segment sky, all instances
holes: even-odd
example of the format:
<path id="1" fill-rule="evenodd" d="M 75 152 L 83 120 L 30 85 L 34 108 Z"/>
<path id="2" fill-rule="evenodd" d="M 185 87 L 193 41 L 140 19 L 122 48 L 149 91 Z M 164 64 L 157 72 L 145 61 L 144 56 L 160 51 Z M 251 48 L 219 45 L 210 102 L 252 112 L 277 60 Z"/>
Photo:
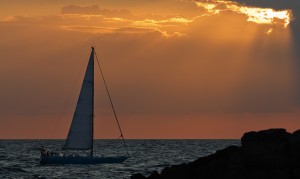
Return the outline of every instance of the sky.
<path id="1" fill-rule="evenodd" d="M 99 58 L 125 138 L 134 139 L 217 139 L 240 138 L 244 132 L 272 128 L 286 128 L 290 133 L 300 128 L 300 51 L 300 31 L 299 14 L 300 2 L 293 0 L 207 0 L 28 0 L 0 0 L 0 83 L 0 139 L 64 139 L 68 132 L 84 73 L 92 46 L 96 46 L 96 53 Z M 118 130 L 100 74 L 99 69 L 95 68 L 95 138 L 119 138 Z"/>

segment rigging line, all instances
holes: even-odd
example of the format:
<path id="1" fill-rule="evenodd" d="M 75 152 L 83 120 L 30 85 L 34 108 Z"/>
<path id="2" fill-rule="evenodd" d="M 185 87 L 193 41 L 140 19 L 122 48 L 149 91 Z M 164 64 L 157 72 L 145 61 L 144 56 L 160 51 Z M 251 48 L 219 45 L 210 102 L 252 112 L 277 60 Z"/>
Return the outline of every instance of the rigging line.
<path id="1" fill-rule="evenodd" d="M 123 134 L 122 130 L 120 126 L 116 112 L 111 98 L 107 85 L 105 80 L 104 75 L 100 66 L 100 65 L 97 54 L 96 55 L 96 51 L 95 53 L 96 57 L 98 66 L 100 70 L 101 75 L 106 89 L 110 102 L 111 106 L 113 110 L 114 115 L 119 129 L 121 135 L 120 136 L 122 139 L 124 145 L 127 151 L 127 155 L 130 156 L 128 152 L 128 150 Z"/>

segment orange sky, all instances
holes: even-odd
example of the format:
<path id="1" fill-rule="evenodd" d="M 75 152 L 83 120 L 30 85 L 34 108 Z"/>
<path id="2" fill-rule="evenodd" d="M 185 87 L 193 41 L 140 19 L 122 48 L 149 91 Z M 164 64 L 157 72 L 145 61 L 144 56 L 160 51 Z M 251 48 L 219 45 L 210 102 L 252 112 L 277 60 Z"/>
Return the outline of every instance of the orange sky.
<path id="1" fill-rule="evenodd" d="M 111 93 L 126 138 L 240 138 L 245 131 L 282 127 L 292 132 L 300 127 L 298 84 L 299 76 L 297 68 L 299 56 L 296 50 L 300 40 L 294 30 L 300 27 L 293 9 L 281 7 L 256 6 L 230 1 L 209 1 L 171 0 L 157 1 L 139 0 L 127 1 L 91 0 L 87 1 L 31 0 L 25 2 L 18 0 L 8 1 L 2 0 L 0 10 L 0 79 L 1 83 L 0 96 L 0 138 L 65 138 L 69 127 L 83 74 L 80 69 L 87 64 L 91 45 L 95 44 Z M 96 68 L 96 101 L 95 138 L 118 138 L 118 133 L 100 75 Z"/>

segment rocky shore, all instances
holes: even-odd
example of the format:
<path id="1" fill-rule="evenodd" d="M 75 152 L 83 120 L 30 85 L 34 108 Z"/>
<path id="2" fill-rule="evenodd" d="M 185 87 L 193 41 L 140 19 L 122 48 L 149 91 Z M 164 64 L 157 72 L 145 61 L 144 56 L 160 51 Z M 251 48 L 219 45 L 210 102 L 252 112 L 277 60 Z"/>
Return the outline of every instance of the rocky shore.
<path id="1" fill-rule="evenodd" d="M 200 158 L 190 163 L 185 163 L 164 168 L 160 174 L 155 170 L 151 175 L 146 177 L 139 173 L 131 176 L 131 179 L 210 179 L 300 179 L 300 130 L 298 130 L 293 133 L 289 133 L 284 129 L 270 129 L 261 131 L 245 133 L 241 139 L 241 146 L 230 146 L 213 154 Z"/>

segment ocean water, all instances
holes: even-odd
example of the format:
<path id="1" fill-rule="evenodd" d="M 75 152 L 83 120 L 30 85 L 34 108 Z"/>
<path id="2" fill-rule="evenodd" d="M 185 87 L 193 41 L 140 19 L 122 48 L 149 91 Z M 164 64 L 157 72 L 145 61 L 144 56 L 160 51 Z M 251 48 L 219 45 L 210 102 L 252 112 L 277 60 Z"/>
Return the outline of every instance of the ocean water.
<path id="1" fill-rule="evenodd" d="M 202 156 L 214 153 L 217 150 L 222 149 L 230 145 L 240 145 L 240 140 L 127 140 L 128 150 L 132 158 L 127 159 L 124 163 L 118 164 L 79 165 L 44 166 L 39 165 L 40 153 L 36 149 L 36 147 L 44 146 L 51 150 L 59 150 L 62 146 L 65 140 L 0 140 L 0 178 L 130 178 L 131 175 L 135 173 L 141 173 L 148 176 L 153 170 L 161 171 L 164 167 L 185 162 L 191 162 Z M 96 155 L 112 156 L 119 155 L 125 155 L 126 151 L 120 140 L 96 140 L 94 146 Z"/>

